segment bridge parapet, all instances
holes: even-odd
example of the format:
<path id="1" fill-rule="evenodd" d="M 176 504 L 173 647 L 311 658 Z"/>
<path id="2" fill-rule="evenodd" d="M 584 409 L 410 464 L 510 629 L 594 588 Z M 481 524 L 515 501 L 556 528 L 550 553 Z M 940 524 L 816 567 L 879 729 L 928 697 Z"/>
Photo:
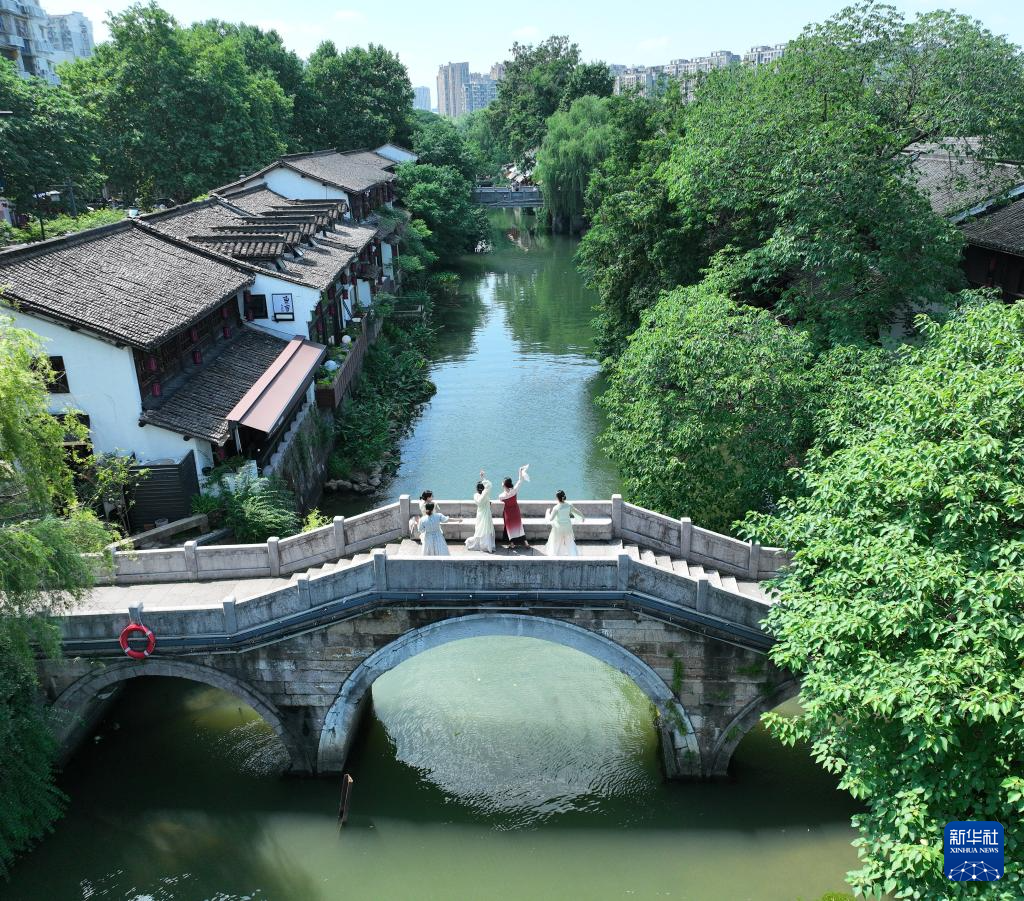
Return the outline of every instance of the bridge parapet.
<path id="1" fill-rule="evenodd" d="M 301 575 L 289 584 L 243 601 L 227 598 L 217 605 L 146 610 L 145 621 L 158 635 L 161 655 L 244 649 L 278 641 L 305 630 L 362 615 L 371 610 L 400 604 L 428 608 L 454 604 L 487 607 L 617 607 L 631 609 L 658 620 L 720 634 L 741 645 L 761 650 L 770 646 L 772 640 L 760 630 L 771 602 L 710 585 L 707 579 L 696 579 L 639 561 L 624 553 L 609 558 L 525 558 L 389 557 L 378 548 L 369 560 L 310 576 Z M 63 618 L 60 623 L 65 654 L 120 654 L 117 638 L 125 623 L 125 611 L 81 611 Z"/>
<path id="2" fill-rule="evenodd" d="M 385 545 L 408 535 L 410 499 L 405 495 L 397 502 L 351 517 L 338 517 L 328 526 L 287 538 L 271 538 L 260 544 L 202 545 L 189 542 L 179 548 L 131 551 L 113 550 L 111 569 L 98 572 L 99 583 L 119 585 L 276 577 L 302 571 Z M 676 519 L 624 502 L 618 494 L 609 499 L 574 502 L 588 520 L 576 527 L 579 539 L 590 541 L 632 541 L 697 564 L 710 566 L 723 573 L 758 582 L 775 577 L 787 560 L 783 549 L 763 547 L 695 526 L 688 518 Z M 469 500 L 438 500 L 441 511 L 466 522 L 447 524 L 446 533 L 452 538 L 464 538 L 471 532 L 476 506 Z M 529 538 L 545 537 L 548 527 L 543 518 L 552 502 L 527 500 L 520 501 Z M 492 504 L 492 515 L 500 519 L 502 504 Z"/>

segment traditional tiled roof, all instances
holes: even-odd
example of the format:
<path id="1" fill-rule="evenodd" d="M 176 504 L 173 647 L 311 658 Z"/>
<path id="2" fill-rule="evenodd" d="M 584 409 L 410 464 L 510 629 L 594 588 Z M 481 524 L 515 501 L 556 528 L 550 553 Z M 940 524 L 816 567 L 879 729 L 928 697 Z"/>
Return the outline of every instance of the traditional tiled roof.
<path id="1" fill-rule="evenodd" d="M 964 156 L 964 152 L 978 152 L 977 142 L 963 141 L 963 146 L 950 149 L 944 144 L 927 144 L 911 145 L 907 152 L 912 156 L 911 167 L 919 188 L 928 198 L 933 210 L 942 216 L 954 218 L 988 201 L 1002 198 L 1024 186 L 1024 169 L 1016 163 L 986 160 L 975 156 Z"/>
<path id="2" fill-rule="evenodd" d="M 291 277 L 319 290 L 325 290 L 332 284 L 339 273 L 349 264 L 356 254 L 352 251 L 334 242 L 316 239 L 313 246 L 304 245 L 300 249 L 302 255 L 298 260 L 287 259 L 278 261 L 275 267 L 266 267 L 270 272 L 279 271 Z"/>
<path id="3" fill-rule="evenodd" d="M 147 349 L 157 345 L 215 310 L 224 300 L 252 282 L 252 275 L 224 258 L 183 241 L 153 232 L 149 227 L 126 221 L 0 252 L 0 284 L 5 285 L 5 296 L 27 312 L 36 312 L 132 346 Z"/>
<path id="4" fill-rule="evenodd" d="M 357 163 L 379 169 L 391 171 L 399 163 L 371 150 L 347 151 L 341 155 Z"/>
<path id="5" fill-rule="evenodd" d="M 249 235 L 233 233 L 227 233 L 213 236 L 207 235 L 190 236 L 188 240 L 209 248 L 221 254 L 242 260 L 252 260 L 275 259 L 290 250 L 292 245 L 287 242 L 282 234 Z"/>
<path id="6" fill-rule="evenodd" d="M 273 191 L 264 183 L 248 186 L 226 186 L 222 189 L 218 189 L 217 194 L 221 196 L 233 206 L 240 208 L 253 215 L 260 215 L 266 210 L 279 206 L 288 202 L 287 198 Z"/>
<path id="7" fill-rule="evenodd" d="M 143 411 L 141 421 L 187 436 L 206 439 L 218 445 L 227 440 L 230 431 L 225 417 L 272 364 L 288 344 L 286 340 L 243 326 L 239 335 L 212 360 L 167 398 L 159 408 Z"/>
<path id="8" fill-rule="evenodd" d="M 376 228 L 344 224 L 338 224 L 332 231 L 328 232 L 325 240 L 350 249 L 358 253 L 376 236 Z"/>
<path id="9" fill-rule="evenodd" d="M 186 238 L 192 235 L 205 234 L 219 227 L 236 227 L 243 223 L 242 214 L 218 198 L 211 198 L 184 204 L 167 210 L 148 214 L 138 218 L 160 232 L 180 238 Z"/>
<path id="10" fill-rule="evenodd" d="M 962 231 L 970 244 L 1024 257 L 1024 198 L 993 210 L 963 224 Z"/>
<path id="11" fill-rule="evenodd" d="M 347 191 L 364 191 L 377 184 L 392 180 L 396 177 L 376 165 L 372 165 L 353 156 L 332 150 L 313 153 L 292 155 L 281 158 L 280 163 L 304 174 Z"/>

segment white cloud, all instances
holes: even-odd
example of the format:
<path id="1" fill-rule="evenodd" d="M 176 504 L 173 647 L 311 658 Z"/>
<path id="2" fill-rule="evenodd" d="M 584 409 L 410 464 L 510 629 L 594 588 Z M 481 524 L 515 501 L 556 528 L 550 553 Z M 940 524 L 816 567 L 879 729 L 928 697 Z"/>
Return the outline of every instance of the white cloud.
<path id="1" fill-rule="evenodd" d="M 358 23 L 366 20 L 365 14 L 358 10 L 346 9 L 335 11 L 334 16 L 336 20 L 352 23 Z"/>

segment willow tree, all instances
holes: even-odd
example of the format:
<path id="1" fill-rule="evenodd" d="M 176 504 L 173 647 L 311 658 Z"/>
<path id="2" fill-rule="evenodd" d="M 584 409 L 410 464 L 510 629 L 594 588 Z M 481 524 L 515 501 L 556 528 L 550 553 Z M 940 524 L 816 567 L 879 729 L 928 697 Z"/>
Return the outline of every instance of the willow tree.
<path id="1" fill-rule="evenodd" d="M 61 795 L 51 780 L 55 745 L 38 693 L 35 653 L 56 650 L 56 632 L 48 617 L 66 608 L 93 584 L 93 569 L 82 553 L 100 553 L 112 535 L 91 511 L 79 505 L 64 446 L 69 432 L 84 432 L 70 417 L 62 422 L 47 412 L 49 373 L 40 341 L 33 333 L 14 327 L 10 319 L 0 316 L 0 876 L 5 873 L 15 855 L 44 833 L 61 811 Z"/>
<path id="2" fill-rule="evenodd" d="M 562 230 L 577 230 L 581 228 L 587 189 L 591 176 L 603 160 L 611 153 L 617 134 L 607 99 L 590 96 L 584 96 L 574 101 L 567 110 L 555 112 L 547 121 L 547 130 L 537 157 L 536 177 L 541 186 L 547 208 L 554 220 L 556 227 Z"/>

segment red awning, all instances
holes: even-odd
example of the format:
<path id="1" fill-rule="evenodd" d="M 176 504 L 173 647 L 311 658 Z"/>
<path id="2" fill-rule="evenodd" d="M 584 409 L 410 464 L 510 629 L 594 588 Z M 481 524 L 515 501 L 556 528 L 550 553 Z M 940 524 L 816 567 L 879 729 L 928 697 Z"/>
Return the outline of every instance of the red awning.
<path id="1" fill-rule="evenodd" d="M 246 427 L 269 435 L 277 428 L 297 397 L 306 391 L 326 353 L 325 346 L 295 336 L 268 368 L 228 414 L 226 418 L 230 424 Z"/>

